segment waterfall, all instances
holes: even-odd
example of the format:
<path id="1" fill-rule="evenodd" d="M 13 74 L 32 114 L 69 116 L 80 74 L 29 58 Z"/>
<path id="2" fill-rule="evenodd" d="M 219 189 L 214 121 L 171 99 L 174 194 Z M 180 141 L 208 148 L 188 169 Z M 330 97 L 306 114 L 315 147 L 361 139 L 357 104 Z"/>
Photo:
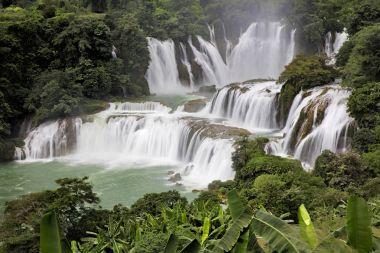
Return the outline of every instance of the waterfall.
<path id="1" fill-rule="evenodd" d="M 72 118 L 49 122 L 42 124 L 30 132 L 25 140 L 26 146 L 22 149 L 16 151 L 15 156 L 20 159 L 25 157 L 28 162 L 37 159 L 51 159 L 63 156 L 67 159 L 77 162 L 88 164 L 103 164 L 108 167 L 123 166 L 145 166 L 167 165 L 181 167 L 179 171 L 183 179 L 182 183 L 188 186 L 205 187 L 214 180 L 227 180 L 233 178 L 232 162 L 233 140 L 229 137 L 223 137 L 223 129 L 217 134 L 212 134 L 214 129 L 201 119 L 196 120 L 191 118 L 185 117 L 181 114 L 171 113 L 171 109 L 157 102 L 129 103 L 111 103 L 109 109 L 89 117 L 84 121 L 78 118 Z"/>
<path id="2" fill-rule="evenodd" d="M 146 74 L 146 78 L 148 82 L 151 93 L 158 94 L 168 94 L 183 93 L 189 90 L 184 86 L 180 82 L 178 69 L 176 60 L 175 49 L 175 45 L 172 40 L 160 41 L 156 39 L 152 38 L 148 38 L 148 47 L 150 54 L 151 61 Z"/>
<path id="3" fill-rule="evenodd" d="M 293 59 L 295 43 L 295 30 L 291 31 L 279 22 L 273 22 L 269 23 L 253 23 L 241 37 L 240 36 L 239 42 L 232 50 L 231 54 L 227 59 L 227 64 L 229 68 L 229 79 L 225 83 L 248 80 L 255 78 L 277 78 L 280 74 L 285 66 Z"/>
<path id="4" fill-rule="evenodd" d="M 325 86 L 302 92 L 294 99 L 286 125 L 281 133 L 285 136 L 283 139 L 275 140 L 269 143 L 266 148 L 269 153 L 276 155 L 290 155 L 302 161 L 306 168 L 312 167 L 317 157 L 326 149 L 336 152 L 344 152 L 349 147 L 348 134 L 351 127 L 354 121 L 347 113 L 347 102 L 350 92 L 338 86 Z"/>
<path id="5" fill-rule="evenodd" d="M 189 61 L 188 55 L 186 50 L 186 46 L 182 43 L 180 43 L 181 53 L 182 51 L 182 56 L 181 61 L 184 66 L 185 66 L 188 73 L 190 83 L 190 87 L 194 88 L 194 74 L 193 76 L 191 65 Z"/>
<path id="6" fill-rule="evenodd" d="M 209 28 L 210 32 L 210 42 L 200 36 L 196 36 L 196 44 L 191 37 L 187 43 L 192 53 L 192 57 L 189 58 L 184 44 L 179 45 L 182 55 L 181 64 L 185 65 L 190 78 L 191 87 L 202 85 L 215 85 L 218 87 L 222 87 L 229 83 L 242 81 L 259 78 L 277 78 L 283 69 L 293 58 L 295 51 L 295 32 L 279 22 L 261 22 L 251 24 L 247 30 L 241 35 L 238 42 L 235 46 L 225 38 L 226 42 L 226 52 L 220 52 L 216 43 L 213 26 Z M 151 92 L 159 94 L 170 93 L 183 93 L 191 89 L 180 82 L 176 55 L 175 44 L 172 40 L 162 41 L 150 38 L 148 40 L 151 60 L 146 76 Z"/>
<path id="7" fill-rule="evenodd" d="M 107 111 L 111 111 L 118 112 L 116 111 L 125 112 L 170 112 L 172 109 L 169 107 L 162 105 L 161 103 L 148 101 L 149 102 L 135 103 L 130 102 L 120 103 L 110 103 L 110 107 Z"/>
<path id="8" fill-rule="evenodd" d="M 36 159 L 48 158 L 51 159 L 57 156 L 65 155 L 72 146 L 75 141 L 76 136 L 76 128 L 75 119 L 70 118 L 66 120 L 59 120 L 47 122 L 40 125 L 28 134 L 24 141 L 25 145 L 22 151 L 16 150 L 16 154 L 17 158 Z"/>
<path id="9" fill-rule="evenodd" d="M 327 33 L 325 40 L 325 52 L 331 59 L 329 63 L 331 64 L 335 64 L 336 58 L 335 58 L 337 54 L 338 54 L 340 49 L 343 45 L 348 39 L 348 34 L 345 30 L 341 33 L 335 33 L 335 36 L 332 36 L 332 33 L 330 32 Z"/>
<path id="10" fill-rule="evenodd" d="M 271 81 L 253 84 L 235 84 L 227 86 L 219 90 L 213 98 L 206 110 L 210 113 L 227 119 L 240 126 L 250 130 L 253 132 L 263 132 L 272 131 L 279 128 L 276 118 L 276 102 L 282 86 Z"/>

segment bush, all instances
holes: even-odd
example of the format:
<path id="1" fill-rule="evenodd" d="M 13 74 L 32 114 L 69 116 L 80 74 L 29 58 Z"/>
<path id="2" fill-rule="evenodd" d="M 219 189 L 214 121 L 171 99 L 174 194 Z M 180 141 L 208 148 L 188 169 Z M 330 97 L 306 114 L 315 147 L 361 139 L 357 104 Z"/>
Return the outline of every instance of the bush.
<path id="1" fill-rule="evenodd" d="M 235 171 L 238 171 L 244 167 L 250 159 L 251 157 L 256 156 L 265 155 L 264 149 L 266 144 L 269 140 L 270 139 L 265 138 L 257 138 L 253 141 L 249 140 L 246 136 L 235 143 L 235 151 L 232 155 L 233 167 Z"/>
<path id="2" fill-rule="evenodd" d="M 167 207 L 172 208 L 177 204 L 183 204 L 183 205 L 187 204 L 187 200 L 183 197 L 176 191 L 167 191 L 169 192 L 157 193 L 152 193 L 144 195 L 144 197 L 136 201 L 131 207 L 131 213 L 139 217 L 143 217 L 147 213 L 155 216 L 160 214 L 163 207 Z"/>
<path id="3" fill-rule="evenodd" d="M 249 181 L 258 177 L 263 174 L 279 174 L 286 173 L 290 171 L 297 172 L 303 171 L 301 163 L 297 160 L 293 160 L 285 158 L 274 156 L 265 155 L 261 156 L 254 157 L 250 160 L 244 168 L 236 172 L 236 176 L 237 180 L 245 181 Z"/>
<path id="4" fill-rule="evenodd" d="M 354 90 L 348 101 L 348 108 L 351 116 L 355 118 L 361 128 L 373 128 L 378 125 L 380 125 L 380 83 L 368 83 Z"/>
<path id="5" fill-rule="evenodd" d="M 281 74 L 277 82 L 283 83 L 294 86 L 297 93 L 302 89 L 307 89 L 318 86 L 325 85 L 331 83 L 335 79 L 337 75 L 337 71 L 331 66 L 326 65 L 326 58 L 324 57 L 315 55 L 311 56 L 298 55 L 290 64 L 286 66 L 284 71 Z"/>
<path id="6" fill-rule="evenodd" d="M 328 186 L 344 191 L 349 191 L 354 190 L 354 191 L 364 184 L 369 178 L 373 177 L 364 165 L 361 160 L 359 155 L 353 153 L 335 154 L 328 150 L 326 150 L 317 158 L 313 174 L 321 177 Z"/>
<path id="7" fill-rule="evenodd" d="M 375 176 L 380 177 L 380 146 L 379 144 L 375 146 L 373 146 L 373 150 L 369 150 L 372 152 L 362 154 L 362 159 L 364 163 L 367 167 L 371 174 Z"/>
<path id="8" fill-rule="evenodd" d="M 357 151 L 362 153 L 364 152 L 368 152 L 369 150 L 370 145 L 376 144 L 376 143 L 380 142 L 380 141 L 377 137 L 374 132 L 369 129 L 365 128 L 364 129 L 360 129 L 356 132 L 355 133 L 353 137 L 352 147 Z"/>
<path id="9" fill-rule="evenodd" d="M 281 74 L 278 80 L 279 83 L 284 83 L 280 93 L 278 106 L 279 108 L 277 118 L 282 125 L 285 124 L 287 117 L 294 99 L 301 90 L 328 84 L 334 81 L 337 75 L 337 71 L 331 66 L 326 65 L 326 58 L 324 57 L 315 55 L 311 56 L 298 55 L 290 64 L 286 66 L 284 71 Z"/>

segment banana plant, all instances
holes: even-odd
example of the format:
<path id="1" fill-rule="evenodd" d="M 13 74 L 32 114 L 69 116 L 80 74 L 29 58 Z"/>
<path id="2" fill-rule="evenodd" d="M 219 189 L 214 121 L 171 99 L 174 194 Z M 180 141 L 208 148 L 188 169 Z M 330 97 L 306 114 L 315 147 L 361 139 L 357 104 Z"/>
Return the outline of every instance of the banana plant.
<path id="1" fill-rule="evenodd" d="M 70 245 L 66 239 L 62 236 L 62 234 L 57 217 L 54 211 L 46 213 L 42 218 L 40 225 L 40 249 L 41 253 L 53 253 L 51 252 L 60 253 L 72 253 Z"/>

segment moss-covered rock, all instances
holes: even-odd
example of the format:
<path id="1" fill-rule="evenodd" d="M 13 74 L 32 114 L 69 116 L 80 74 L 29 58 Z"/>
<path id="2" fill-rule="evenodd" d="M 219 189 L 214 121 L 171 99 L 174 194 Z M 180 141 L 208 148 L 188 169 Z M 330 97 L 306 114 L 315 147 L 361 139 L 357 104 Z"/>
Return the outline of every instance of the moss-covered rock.
<path id="1" fill-rule="evenodd" d="M 184 111 L 187 112 L 191 113 L 200 111 L 201 110 L 206 106 L 207 102 L 207 100 L 205 99 L 195 99 L 197 100 L 192 100 L 185 103 L 184 106 Z"/>
<path id="2" fill-rule="evenodd" d="M 285 125 L 294 99 L 297 95 L 299 91 L 297 90 L 295 86 L 289 85 L 284 85 L 281 90 L 280 94 L 278 98 L 278 104 L 277 102 L 278 107 L 277 112 L 277 121 L 280 123 L 281 127 Z"/>
<path id="3" fill-rule="evenodd" d="M 215 93 L 217 90 L 215 85 L 211 85 L 207 86 L 202 86 L 200 87 L 198 92 L 201 93 Z"/>
<path id="4" fill-rule="evenodd" d="M 10 140 L 0 140 L 0 162 L 4 162 L 11 161 L 14 159 L 14 155 L 16 146 L 14 141 Z"/>
<path id="5" fill-rule="evenodd" d="M 187 122 L 191 126 L 191 130 L 194 134 L 199 131 L 202 132 L 199 134 L 203 137 L 214 138 L 226 139 L 238 137 L 249 136 L 250 132 L 244 129 L 235 127 L 231 127 L 219 124 L 211 124 L 205 120 L 201 120 L 194 118 L 190 117 L 182 118 L 184 119 L 192 119 Z"/>

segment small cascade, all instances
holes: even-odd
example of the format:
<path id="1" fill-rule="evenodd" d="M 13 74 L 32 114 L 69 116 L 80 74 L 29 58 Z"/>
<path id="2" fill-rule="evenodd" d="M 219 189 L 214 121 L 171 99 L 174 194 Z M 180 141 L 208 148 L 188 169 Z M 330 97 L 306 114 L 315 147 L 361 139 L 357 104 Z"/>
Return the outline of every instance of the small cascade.
<path id="1" fill-rule="evenodd" d="M 120 103 L 111 103 L 109 108 L 108 111 L 112 111 L 117 112 L 117 111 L 124 112 L 169 112 L 172 110 L 170 107 L 165 106 L 158 102 L 154 102 L 148 101 L 149 102 L 135 103 L 130 102 Z"/>
<path id="2" fill-rule="evenodd" d="M 266 148 L 268 153 L 276 155 L 290 155 L 302 161 L 306 168 L 312 167 L 317 157 L 326 149 L 336 152 L 342 152 L 346 151 L 350 144 L 348 136 L 350 130 L 355 120 L 348 116 L 346 103 L 349 96 L 350 92 L 338 86 L 325 86 L 302 92 L 298 94 L 294 101 L 285 127 L 282 131 L 284 138 L 270 142 Z"/>
<path id="3" fill-rule="evenodd" d="M 234 123 L 240 126 L 255 132 L 265 132 L 272 131 L 279 128 L 276 118 L 276 102 L 282 86 L 275 83 L 274 81 L 265 82 L 252 84 L 248 83 L 236 84 L 229 85 L 219 90 L 206 110 L 210 113 L 230 120 Z"/>
<path id="4" fill-rule="evenodd" d="M 148 38 L 148 47 L 150 54 L 151 61 L 146 74 L 146 78 L 148 82 L 151 93 L 156 94 L 166 94 L 185 93 L 188 89 L 184 86 L 180 82 L 178 69 L 176 60 L 175 51 L 175 45 L 172 40 L 160 41 L 156 39 L 152 38 Z"/>
<path id="5" fill-rule="evenodd" d="M 279 22 L 261 22 L 251 24 L 247 30 L 241 35 L 238 42 L 235 46 L 225 38 L 226 49 L 220 52 L 215 40 L 215 33 L 213 27 L 209 27 L 210 33 L 210 42 L 199 36 L 193 38 L 189 38 L 187 45 L 181 43 L 179 44 L 181 64 L 185 66 L 187 70 L 192 88 L 202 85 L 215 85 L 220 88 L 230 83 L 243 81 L 258 78 L 277 78 L 283 69 L 293 58 L 295 51 L 295 30 L 290 29 Z M 169 93 L 183 93 L 187 91 L 191 91 L 191 88 L 181 83 L 179 76 L 178 65 L 176 61 L 176 54 L 175 45 L 172 40 L 162 41 L 152 38 L 148 39 L 151 58 L 150 65 L 146 75 L 147 80 L 152 93 L 162 94 Z M 190 58 L 187 52 L 187 46 L 191 49 L 192 54 Z"/>
<path id="6" fill-rule="evenodd" d="M 116 50 L 117 50 L 115 46 L 113 44 L 112 49 L 112 53 L 111 51 L 112 57 L 113 59 L 117 59 L 118 58 L 117 55 Z"/>
<path id="7" fill-rule="evenodd" d="M 337 54 L 338 54 L 340 49 L 343 45 L 348 39 L 348 33 L 345 31 L 341 32 L 343 33 L 335 33 L 334 37 L 330 31 L 326 36 L 325 41 L 325 52 L 329 58 L 331 58 L 330 62 L 328 63 L 333 64 L 335 64 L 336 59 L 335 58 Z"/>
<path id="8" fill-rule="evenodd" d="M 70 119 L 66 119 L 43 123 L 29 133 L 24 141 L 25 145 L 22 151 L 16 150 L 15 157 L 28 160 L 39 159 L 44 159 L 46 158 L 51 159 L 55 157 L 62 156 L 67 154 L 69 150 L 71 150 L 75 143 L 76 133 L 76 125 L 75 123 L 76 119 L 68 118 Z"/>
<path id="9" fill-rule="evenodd" d="M 26 159 L 26 155 L 24 149 L 19 147 L 16 147 L 15 150 L 14 156 L 14 160 L 22 160 Z"/>
<path id="10" fill-rule="evenodd" d="M 190 64 L 188 55 L 186 50 L 186 46 L 182 43 L 180 43 L 180 47 L 182 55 L 181 61 L 184 66 L 185 66 L 188 73 L 190 83 L 190 87 L 193 88 L 195 88 L 195 85 L 194 76 L 192 72 L 191 64 Z"/>
<path id="11" fill-rule="evenodd" d="M 234 177 L 234 173 L 232 169 L 219 169 L 222 168 L 232 168 L 232 162 L 231 155 L 234 151 L 233 146 L 231 140 L 221 139 L 215 141 L 209 138 L 205 138 L 200 144 L 197 148 L 197 151 L 192 159 L 192 162 L 185 167 L 181 174 L 185 184 L 190 185 L 200 185 L 203 187 L 207 187 L 209 183 L 217 179 L 218 180 L 225 181 L 230 180 Z"/>

